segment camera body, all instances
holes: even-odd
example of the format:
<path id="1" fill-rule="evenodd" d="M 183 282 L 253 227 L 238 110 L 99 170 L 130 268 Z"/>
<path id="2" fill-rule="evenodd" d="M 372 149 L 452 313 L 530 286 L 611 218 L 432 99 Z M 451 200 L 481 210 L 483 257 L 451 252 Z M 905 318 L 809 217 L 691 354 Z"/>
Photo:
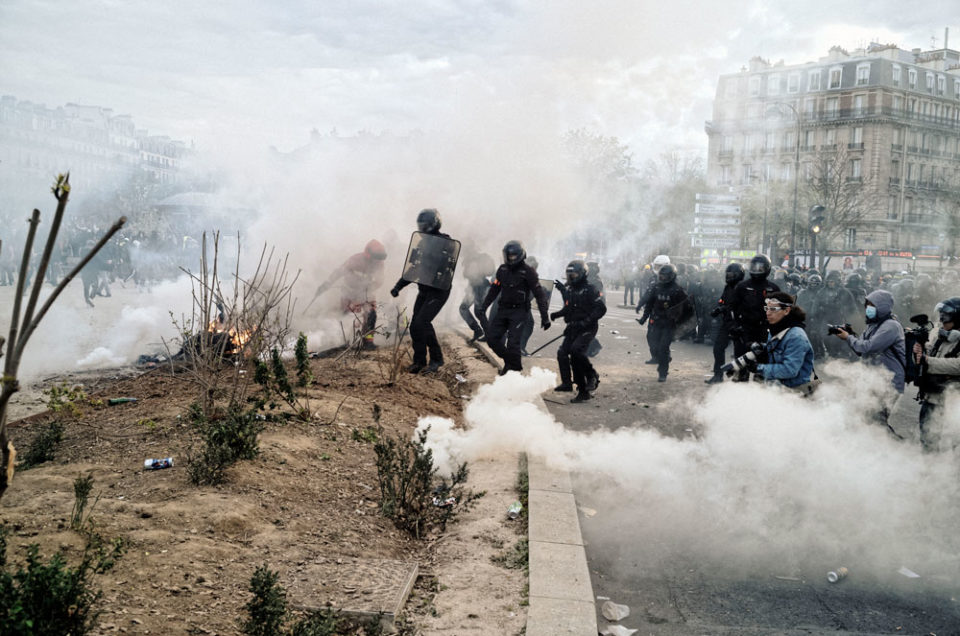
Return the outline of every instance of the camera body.
<path id="1" fill-rule="evenodd" d="M 850 323 L 846 323 L 841 325 L 828 324 L 827 327 L 828 327 L 827 334 L 830 335 L 837 335 L 842 330 L 850 334 L 855 335 L 852 327 Z"/>
<path id="2" fill-rule="evenodd" d="M 744 370 L 754 370 L 758 361 L 764 361 L 766 357 L 766 352 L 763 346 L 759 343 L 754 342 L 749 345 L 749 350 L 742 355 L 734 359 L 719 370 L 729 376 Z"/>
<path id="3" fill-rule="evenodd" d="M 904 330 L 906 358 L 905 379 L 906 383 L 913 383 L 921 388 L 921 393 L 935 392 L 932 386 L 923 386 L 930 383 L 923 382 L 923 369 L 915 360 L 913 352 L 914 345 L 919 343 L 925 353 L 932 325 L 927 314 L 918 314 L 910 317 L 910 321 L 918 327 Z"/>

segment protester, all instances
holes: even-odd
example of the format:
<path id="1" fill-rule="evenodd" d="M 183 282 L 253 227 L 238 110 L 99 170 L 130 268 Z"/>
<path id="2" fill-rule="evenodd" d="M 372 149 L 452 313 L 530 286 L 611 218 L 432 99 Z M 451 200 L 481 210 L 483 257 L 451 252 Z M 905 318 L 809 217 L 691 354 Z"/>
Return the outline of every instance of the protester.
<path id="1" fill-rule="evenodd" d="M 914 345 L 913 354 L 920 369 L 920 376 L 917 381 L 920 391 L 917 398 L 921 401 L 919 420 L 921 443 L 926 451 L 936 450 L 938 443 L 938 437 L 933 425 L 934 414 L 943 407 L 945 399 L 945 390 L 950 385 L 957 386 L 960 381 L 960 326 L 960 297 L 952 297 L 937 304 L 935 311 L 939 314 L 940 328 L 935 342 L 930 352 L 926 353 L 923 345 L 919 342 Z"/>
<path id="2" fill-rule="evenodd" d="M 815 388 L 814 380 L 813 350 L 804 328 L 805 313 L 795 302 L 795 298 L 787 293 L 778 291 L 773 293 L 766 299 L 764 308 L 769 326 L 769 334 L 764 348 L 765 358 L 756 365 L 756 372 L 762 376 L 764 380 L 777 382 L 783 386 L 797 391 L 803 394 L 810 394 Z"/>

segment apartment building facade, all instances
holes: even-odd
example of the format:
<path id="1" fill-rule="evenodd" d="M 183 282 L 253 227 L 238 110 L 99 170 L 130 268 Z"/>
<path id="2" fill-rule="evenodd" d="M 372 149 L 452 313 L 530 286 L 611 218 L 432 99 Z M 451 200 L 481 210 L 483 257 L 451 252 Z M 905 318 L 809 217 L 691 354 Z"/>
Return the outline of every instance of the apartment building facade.
<path id="1" fill-rule="evenodd" d="M 129 115 L 115 115 L 110 108 L 73 104 L 52 108 L 4 95 L 0 100 L 0 208 L 37 206 L 37 192 L 43 193 L 50 187 L 56 174 L 70 171 L 73 187 L 89 192 L 106 184 L 113 185 L 138 171 L 149 173 L 160 183 L 173 183 L 178 180 L 183 161 L 191 153 L 185 144 L 165 136 L 150 135 L 146 130 L 137 129 Z"/>
<path id="2" fill-rule="evenodd" d="M 806 183 L 822 160 L 842 161 L 844 179 L 869 191 L 869 207 L 862 218 L 850 223 L 833 249 L 908 253 L 930 257 L 955 255 L 960 177 L 960 53 L 947 48 L 924 52 L 903 50 L 895 46 L 874 44 L 850 53 L 836 46 L 818 61 L 795 65 L 773 64 L 756 57 L 739 72 L 720 76 L 711 120 L 705 124 L 709 139 L 708 183 L 738 193 L 768 182 Z M 805 232 L 807 207 L 822 201 L 798 200 L 800 225 Z"/>

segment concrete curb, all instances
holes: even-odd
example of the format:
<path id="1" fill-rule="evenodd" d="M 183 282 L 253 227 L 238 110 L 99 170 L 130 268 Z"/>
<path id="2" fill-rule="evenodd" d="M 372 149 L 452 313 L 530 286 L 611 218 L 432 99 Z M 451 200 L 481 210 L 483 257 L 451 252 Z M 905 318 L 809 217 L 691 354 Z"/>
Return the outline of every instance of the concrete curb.
<path id="1" fill-rule="evenodd" d="M 548 468 L 543 460 L 528 461 L 529 492 L 528 501 L 529 581 L 529 603 L 525 636 L 552 636 L 568 634 L 572 636 L 595 636 L 598 632 L 595 603 L 570 477 L 566 471 Z M 499 358 L 484 343 L 474 342 L 474 346 L 498 369 L 502 368 Z M 541 408 L 547 409 L 541 401 Z"/>

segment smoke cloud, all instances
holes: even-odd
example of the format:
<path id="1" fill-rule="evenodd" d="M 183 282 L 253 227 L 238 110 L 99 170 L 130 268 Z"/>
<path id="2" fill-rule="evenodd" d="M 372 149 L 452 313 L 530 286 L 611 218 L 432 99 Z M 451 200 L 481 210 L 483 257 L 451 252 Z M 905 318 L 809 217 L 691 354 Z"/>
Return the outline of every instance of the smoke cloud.
<path id="1" fill-rule="evenodd" d="M 805 400 L 787 392 L 748 383 L 721 386 L 703 393 L 694 408 L 671 403 L 660 406 L 657 416 L 672 419 L 691 432 L 681 440 L 644 427 L 584 433 L 568 430 L 539 404 L 539 394 L 556 384 L 555 373 L 535 367 L 527 377 L 512 373 L 480 388 L 466 409 L 464 431 L 443 418 L 423 418 L 418 429 L 430 427 L 428 444 L 441 465 L 519 451 L 576 474 L 580 489 L 600 511 L 589 523 L 608 541 L 650 565 L 661 565 L 680 555 L 729 571 L 762 569 L 765 574 L 791 574 L 807 568 L 848 564 L 864 576 L 887 578 L 903 564 L 927 575 L 946 571 L 960 560 L 960 541 L 955 532 L 958 522 L 958 456 L 952 451 L 923 455 L 918 445 L 894 440 L 883 427 L 869 422 L 887 379 L 856 364 L 848 375 L 826 385 L 814 400 Z M 945 437 L 955 436 L 960 418 L 951 415 L 945 425 Z"/>

